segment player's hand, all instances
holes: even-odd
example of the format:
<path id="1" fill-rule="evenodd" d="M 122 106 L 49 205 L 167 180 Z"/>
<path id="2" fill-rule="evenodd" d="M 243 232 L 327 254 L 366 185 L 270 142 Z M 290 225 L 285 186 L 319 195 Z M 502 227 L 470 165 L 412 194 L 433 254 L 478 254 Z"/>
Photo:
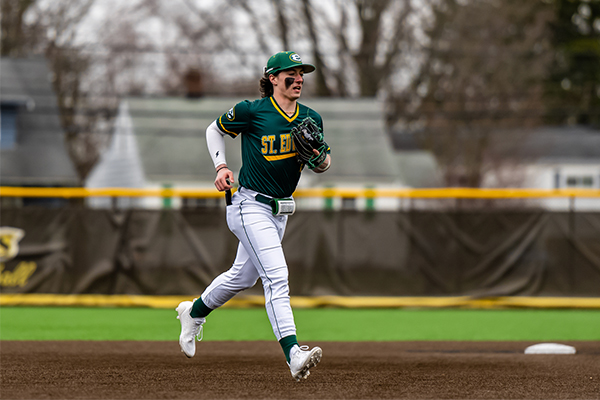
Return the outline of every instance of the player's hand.
<path id="1" fill-rule="evenodd" d="M 330 168 L 331 158 L 329 154 L 326 157 L 326 158 L 322 164 L 318 167 L 313 169 L 313 172 L 317 173 L 321 173 L 326 171 Z M 320 155 L 320 153 L 317 149 L 313 149 L 313 154 L 314 152 L 316 156 Z"/>
<path id="2" fill-rule="evenodd" d="M 232 188 L 232 184 L 235 182 L 233 177 L 233 173 L 226 167 L 221 167 L 221 169 L 217 172 L 217 176 L 214 183 L 217 190 L 222 191 L 228 190 Z"/>

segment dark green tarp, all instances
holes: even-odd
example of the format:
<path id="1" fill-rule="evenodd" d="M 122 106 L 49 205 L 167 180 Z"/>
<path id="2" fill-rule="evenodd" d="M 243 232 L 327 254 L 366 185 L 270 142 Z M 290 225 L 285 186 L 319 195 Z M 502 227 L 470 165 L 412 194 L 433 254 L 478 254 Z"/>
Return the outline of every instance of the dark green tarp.
<path id="1" fill-rule="evenodd" d="M 290 218 L 283 244 L 290 271 L 291 295 L 469 296 L 600 296 L 600 212 L 491 211 L 412 211 L 408 212 L 300 211 Z M 81 208 L 50 209 L 26 207 L 1 209 L 1 226 L 22 229 L 26 235 L 20 240 L 18 255 L 2 263 L 2 292 L 7 293 L 198 295 L 212 279 L 229 267 L 235 256 L 237 241 L 226 225 L 224 210 L 217 208 L 170 210 L 96 210 Z M 263 290 L 259 284 L 248 293 L 258 294 Z"/>

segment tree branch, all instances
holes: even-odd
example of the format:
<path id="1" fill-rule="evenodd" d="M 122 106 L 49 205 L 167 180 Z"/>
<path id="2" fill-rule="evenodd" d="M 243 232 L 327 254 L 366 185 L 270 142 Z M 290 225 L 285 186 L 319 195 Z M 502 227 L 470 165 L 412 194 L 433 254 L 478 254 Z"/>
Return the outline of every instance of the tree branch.
<path id="1" fill-rule="evenodd" d="M 321 56 L 321 52 L 319 50 L 319 41 L 317 35 L 314 21 L 311 10 L 310 0 L 302 0 L 302 8 L 305 18 L 311 43 L 312 44 L 313 56 L 316 69 L 317 92 L 317 96 L 328 97 L 332 96 L 332 92 L 327 83 L 325 77 L 327 72 L 327 68 Z"/>

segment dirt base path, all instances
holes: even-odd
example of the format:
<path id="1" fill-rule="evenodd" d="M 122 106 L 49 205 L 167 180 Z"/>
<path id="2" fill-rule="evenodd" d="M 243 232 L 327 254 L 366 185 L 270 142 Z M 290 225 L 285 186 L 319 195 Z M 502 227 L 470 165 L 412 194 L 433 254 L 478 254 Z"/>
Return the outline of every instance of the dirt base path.
<path id="1" fill-rule="evenodd" d="M 292 379 L 277 342 L 201 342 L 196 357 L 188 359 L 181 353 L 177 342 L 41 342 L 1 341 L 0 346 L 0 399 L 303 399 L 600 399 L 600 342 L 570 342 L 579 352 L 575 355 L 523 355 L 524 348 L 533 343 L 515 342 L 412 342 L 318 343 L 323 349 L 323 359 L 305 382 L 297 383 Z"/>

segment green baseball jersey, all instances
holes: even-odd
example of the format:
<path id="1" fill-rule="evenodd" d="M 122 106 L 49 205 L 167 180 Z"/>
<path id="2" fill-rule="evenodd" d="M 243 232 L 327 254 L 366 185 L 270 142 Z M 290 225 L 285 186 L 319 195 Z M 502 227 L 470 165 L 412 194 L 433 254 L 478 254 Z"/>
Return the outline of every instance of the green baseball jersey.
<path id="1" fill-rule="evenodd" d="M 241 135 L 242 166 L 238 177 L 239 185 L 273 197 L 290 197 L 296 188 L 304 165 L 299 163 L 297 159 L 295 146 L 290 131 L 305 118 L 312 117 L 323 131 L 323 124 L 321 116 L 313 110 L 297 102 L 296 111 L 291 118 L 282 110 L 273 97 L 269 97 L 253 101 L 242 101 L 218 118 L 217 123 L 221 130 L 234 138 Z"/>

